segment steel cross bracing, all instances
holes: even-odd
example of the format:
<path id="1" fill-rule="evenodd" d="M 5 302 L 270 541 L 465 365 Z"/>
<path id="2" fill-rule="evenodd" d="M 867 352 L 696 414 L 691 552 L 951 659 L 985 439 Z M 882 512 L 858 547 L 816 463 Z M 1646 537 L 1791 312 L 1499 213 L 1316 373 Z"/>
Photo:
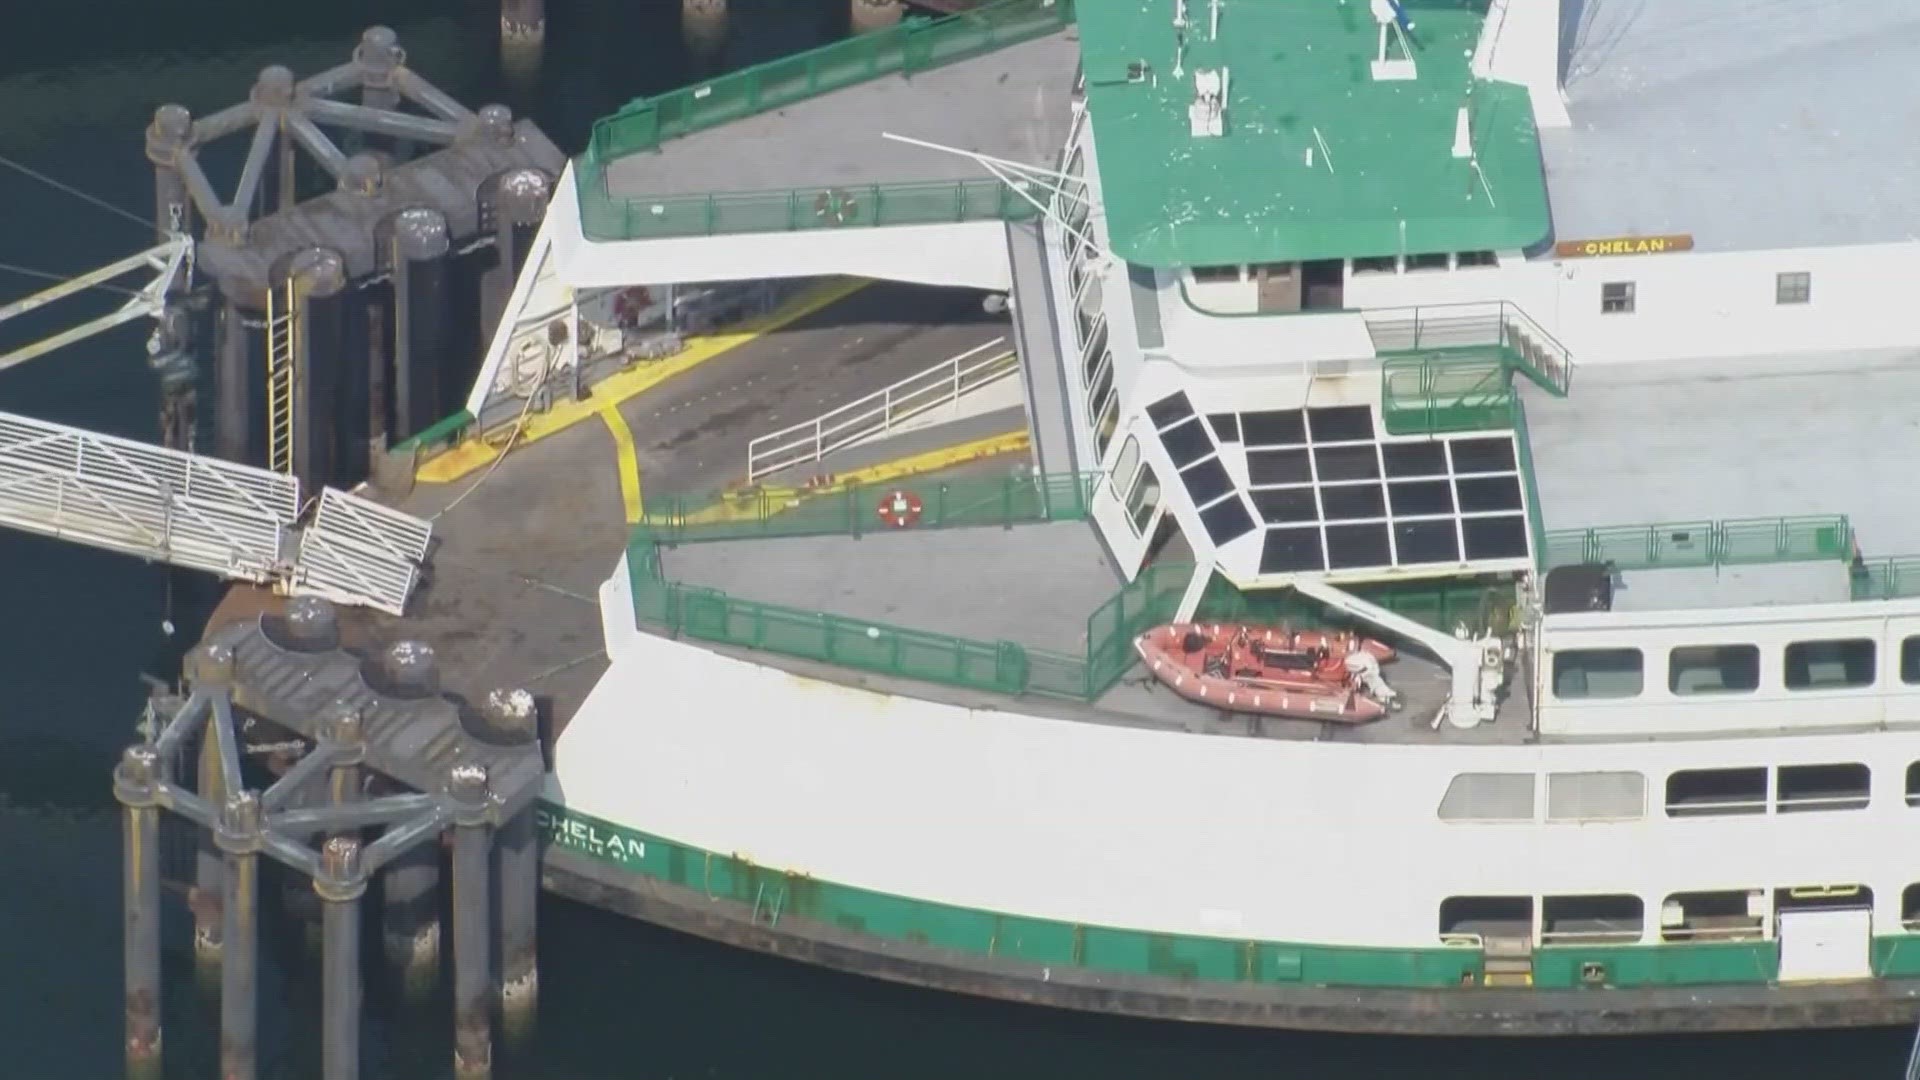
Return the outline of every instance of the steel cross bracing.
<path id="1" fill-rule="evenodd" d="M 166 241 L 147 250 L 74 277 L 69 280 L 0 307 L 0 323 L 74 294 L 109 282 L 124 275 L 144 269 L 155 273 L 154 279 L 114 311 L 12 351 L 0 355 L 0 371 L 22 364 L 46 353 L 142 317 L 160 318 L 165 312 L 167 296 L 191 276 L 194 243 L 189 236 L 174 234 Z"/>
<path id="2" fill-rule="evenodd" d="M 430 523 L 329 488 L 323 491 L 313 523 L 302 530 L 299 484 L 295 477 L 12 414 L 0 413 L 0 525 L 179 566 L 402 615 L 432 535 Z"/>

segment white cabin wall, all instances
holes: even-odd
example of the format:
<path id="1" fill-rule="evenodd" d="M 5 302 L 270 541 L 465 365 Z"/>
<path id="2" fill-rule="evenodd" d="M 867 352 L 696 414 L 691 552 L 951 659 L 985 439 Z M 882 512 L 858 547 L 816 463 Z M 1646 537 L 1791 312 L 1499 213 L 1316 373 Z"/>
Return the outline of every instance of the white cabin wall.
<path id="1" fill-rule="evenodd" d="M 1519 84 L 1529 89 L 1536 125 L 1541 128 L 1569 127 L 1571 121 L 1561 89 L 1560 74 L 1562 0 L 1492 0 L 1472 66 L 1474 76 Z"/>
<path id="2" fill-rule="evenodd" d="M 1913 281 L 1920 280 L 1920 242 L 1894 244 L 1524 261 L 1516 264 L 1454 271 L 1349 274 L 1345 297 L 1349 308 L 1367 309 L 1494 300 L 1512 301 L 1561 340 L 1580 364 L 1779 354 L 1784 352 L 1920 347 L 1920 320 L 1909 316 Z M 1811 275 L 1811 302 L 1785 305 L 1776 302 L 1777 274 L 1804 271 Z M 1635 311 L 1609 315 L 1601 311 L 1602 284 L 1627 281 L 1635 284 Z"/>
<path id="3" fill-rule="evenodd" d="M 610 650 L 613 666 L 558 741 L 558 792 L 572 809 L 767 867 L 908 897 L 1071 922 L 1177 933 L 1346 945 L 1425 947 L 1438 944 L 1438 904 L 1447 896 L 1631 893 L 1645 898 L 1650 928 L 1666 895 L 1689 891 L 1861 882 L 1875 889 L 1883 933 L 1896 926 L 1900 890 L 1920 877 L 1906 854 L 1920 841 L 1920 811 L 1903 800 L 1904 768 L 1920 756 L 1920 730 L 1773 738 L 1512 745 L 1373 745 L 1252 739 L 1040 718 L 997 709 L 974 709 L 855 690 L 720 656 L 694 645 L 637 633 Z M 1859 761 L 1874 769 L 1874 799 L 1865 810 L 1668 819 L 1661 810 L 1666 774 L 1676 769 Z M 1644 771 L 1650 813 L 1638 820 L 1606 823 L 1450 822 L 1438 819 L 1439 801 L 1458 772 Z M 727 686 L 723 723 L 715 723 L 713 686 Z"/>

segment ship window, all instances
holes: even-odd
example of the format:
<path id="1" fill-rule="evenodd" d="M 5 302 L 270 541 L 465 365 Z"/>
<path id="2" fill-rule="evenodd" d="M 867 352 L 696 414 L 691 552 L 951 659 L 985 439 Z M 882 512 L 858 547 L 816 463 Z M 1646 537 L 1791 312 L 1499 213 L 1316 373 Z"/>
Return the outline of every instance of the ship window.
<path id="1" fill-rule="evenodd" d="M 1908 885 L 1903 891 L 1901 906 L 1901 920 L 1903 928 L 1909 931 L 1920 930 L 1920 884 Z"/>
<path id="2" fill-rule="evenodd" d="M 1159 505 L 1161 494 L 1160 486 L 1151 464 L 1143 466 L 1133 484 L 1126 501 L 1127 512 L 1136 532 L 1144 533 Z"/>
<path id="3" fill-rule="evenodd" d="M 1614 282 L 1602 284 L 1601 309 L 1602 314 L 1633 313 L 1635 309 L 1636 291 L 1635 282 Z"/>
<path id="4" fill-rule="evenodd" d="M 1406 269 L 1410 271 L 1433 270 L 1445 270 L 1449 268 L 1450 260 L 1449 253 L 1431 253 L 1427 254 L 1409 255 L 1406 259 Z"/>
<path id="5" fill-rule="evenodd" d="M 1643 773 L 1628 771 L 1594 771 L 1590 772 L 1550 773 L 1548 778 L 1547 817 L 1550 822 L 1603 821 L 1639 820 L 1644 814 L 1646 781 Z"/>
<path id="6" fill-rule="evenodd" d="M 1782 272 L 1777 275 L 1776 286 L 1776 302 L 1780 305 L 1806 304 L 1810 302 L 1810 288 L 1811 284 L 1809 272 Z"/>
<path id="7" fill-rule="evenodd" d="M 1870 769 L 1863 763 L 1780 766 L 1777 771 L 1776 784 L 1777 810 L 1782 813 L 1812 811 L 1865 809 L 1870 799 Z"/>
<path id="8" fill-rule="evenodd" d="M 1764 894 L 1758 891 L 1730 891 L 1679 893 L 1667 897 L 1660 912 L 1661 936 L 1666 941 L 1717 940 L 1757 940 L 1763 937 Z"/>
<path id="9" fill-rule="evenodd" d="M 1135 473 L 1139 466 L 1139 446 L 1137 438 L 1130 435 L 1124 444 L 1109 475 L 1113 493 L 1116 499 L 1122 499 L 1126 490 L 1130 487 Z"/>
<path id="10" fill-rule="evenodd" d="M 1902 682 L 1911 685 L 1920 684 L 1920 635 L 1906 637 L 1902 642 L 1900 657 L 1900 671 Z"/>
<path id="11" fill-rule="evenodd" d="M 1442 821 L 1531 821 L 1534 816 L 1534 773 L 1486 773 L 1460 773 L 1452 779 L 1439 805 L 1438 815 Z"/>
<path id="12" fill-rule="evenodd" d="M 1352 270 L 1354 274 L 1381 273 L 1394 273 L 1398 269 L 1396 256 L 1382 256 L 1380 257 L 1363 257 L 1352 260 Z"/>
<path id="13" fill-rule="evenodd" d="M 1496 254 L 1491 251 L 1481 250 L 1460 252 L 1457 257 L 1457 266 L 1463 269 L 1467 268 L 1496 266 L 1498 262 Z"/>
<path id="14" fill-rule="evenodd" d="M 1082 366 L 1083 386 L 1090 386 L 1096 381 L 1101 364 L 1110 358 L 1110 353 L 1107 349 L 1108 336 L 1107 323 L 1101 318 L 1091 329 L 1091 333 L 1082 346 Z"/>
<path id="15" fill-rule="evenodd" d="M 1096 457 L 1103 456 L 1118 426 L 1117 392 L 1110 389 L 1097 414 L 1098 418 L 1095 425 Z"/>
<path id="16" fill-rule="evenodd" d="M 1669 653 L 1669 692 L 1681 696 L 1750 692 L 1757 689 L 1759 680 L 1759 648 L 1750 644 L 1704 645 L 1676 647 Z"/>
<path id="17" fill-rule="evenodd" d="M 1198 266 L 1191 268 L 1195 283 L 1216 283 L 1239 282 L 1245 279 L 1244 268 L 1238 264 L 1222 266 Z"/>
<path id="18" fill-rule="evenodd" d="M 1666 811 L 1670 817 L 1749 814 L 1763 814 L 1767 806 L 1767 771 L 1764 767 L 1678 771 L 1669 776 L 1666 787 Z"/>
<path id="19" fill-rule="evenodd" d="M 1640 940 L 1644 930 L 1644 904 L 1640 897 L 1632 895 L 1587 895 L 1543 898 L 1542 944 L 1566 944 L 1573 943 L 1606 944 L 1634 943 Z"/>
<path id="20" fill-rule="evenodd" d="M 1920 762 L 1914 762 L 1909 765 L 1906 771 L 1905 791 L 1907 804 L 1911 806 L 1920 806 Z"/>
<path id="21" fill-rule="evenodd" d="M 1439 911 L 1439 932 L 1442 937 L 1465 936 L 1531 937 L 1533 925 L 1533 899 L 1529 896 L 1456 896 L 1443 899 Z"/>
<path id="22" fill-rule="evenodd" d="M 1553 669 L 1554 697 L 1564 700 L 1630 698 L 1642 693 L 1644 681 L 1643 656 L 1638 648 L 1611 648 L 1561 651 L 1554 654 Z"/>
<path id="23" fill-rule="evenodd" d="M 1870 639 L 1834 640 L 1790 643 L 1785 650 L 1785 685 L 1790 690 L 1858 688 L 1872 685 L 1875 680 L 1875 642 Z"/>

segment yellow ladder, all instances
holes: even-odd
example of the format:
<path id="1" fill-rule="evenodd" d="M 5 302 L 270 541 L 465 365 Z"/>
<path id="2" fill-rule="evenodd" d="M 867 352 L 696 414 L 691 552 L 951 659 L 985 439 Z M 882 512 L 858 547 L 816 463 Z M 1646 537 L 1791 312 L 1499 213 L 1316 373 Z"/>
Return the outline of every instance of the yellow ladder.
<path id="1" fill-rule="evenodd" d="M 278 473 L 290 475 L 294 468 L 294 398 L 296 381 L 297 341 L 297 296 L 294 282 L 290 280 L 283 285 L 268 291 L 267 320 L 267 362 L 266 383 L 268 414 L 268 468 Z"/>

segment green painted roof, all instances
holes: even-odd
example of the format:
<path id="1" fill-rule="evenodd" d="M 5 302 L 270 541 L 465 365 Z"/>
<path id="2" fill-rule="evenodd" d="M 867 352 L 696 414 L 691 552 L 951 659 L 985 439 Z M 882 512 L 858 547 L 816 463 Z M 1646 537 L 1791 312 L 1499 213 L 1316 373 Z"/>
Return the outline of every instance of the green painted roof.
<path id="1" fill-rule="evenodd" d="M 1103 198 L 1113 249 L 1129 261 L 1163 268 L 1532 247 L 1549 235 L 1547 194 L 1528 92 L 1521 86 L 1470 79 L 1469 68 L 1488 0 L 1402 0 L 1412 21 L 1417 80 L 1377 83 L 1370 74 L 1378 39 L 1368 0 L 1222 0 L 1218 40 L 1210 39 L 1208 0 L 1190 0 L 1183 77 L 1175 79 L 1174 0 L 1084 0 L 1078 5 L 1089 110 L 1099 156 Z M 1230 72 L 1224 137 L 1193 138 L 1188 121 L 1195 69 L 1223 67 Z M 1474 145 L 1492 200 L 1466 160 L 1452 157 L 1457 110 L 1469 104 Z M 1129 83 L 1125 69 L 1137 60 L 1147 63 L 1153 78 Z"/>

